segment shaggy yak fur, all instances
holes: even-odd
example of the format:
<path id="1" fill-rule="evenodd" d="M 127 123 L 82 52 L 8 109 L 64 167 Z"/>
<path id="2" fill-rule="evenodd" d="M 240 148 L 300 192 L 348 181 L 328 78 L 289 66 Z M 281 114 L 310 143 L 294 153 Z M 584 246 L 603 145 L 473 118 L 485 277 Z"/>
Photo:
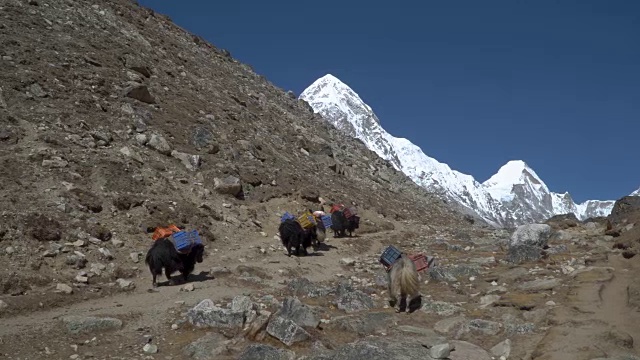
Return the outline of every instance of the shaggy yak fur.
<path id="1" fill-rule="evenodd" d="M 157 287 L 156 277 L 162 274 L 163 267 L 167 278 L 172 284 L 171 274 L 179 270 L 186 282 L 190 273 L 194 270 L 196 262 L 203 263 L 204 245 L 196 243 L 188 254 L 180 254 L 175 248 L 173 243 L 167 238 L 163 238 L 155 241 L 151 248 L 148 250 L 145 261 L 149 268 L 153 277 L 153 287 Z"/>
<path id="2" fill-rule="evenodd" d="M 387 274 L 388 278 L 389 302 L 390 306 L 396 308 L 398 293 L 400 296 L 400 305 L 396 312 L 405 312 L 407 309 L 407 295 L 409 298 L 409 307 L 408 312 L 410 313 L 416 310 L 420 307 L 421 300 L 421 296 L 419 292 L 419 279 L 417 270 L 413 261 L 403 253 L 400 258 L 393 264 L 391 269 Z"/>
<path id="3" fill-rule="evenodd" d="M 292 255 L 291 247 L 295 248 L 295 255 L 300 257 L 301 251 L 305 256 L 309 254 L 306 249 L 311 246 L 313 229 L 307 230 L 305 231 L 297 221 L 293 219 L 288 219 L 280 223 L 279 230 L 282 242 L 282 244 L 287 248 L 288 256 Z"/>
<path id="4" fill-rule="evenodd" d="M 332 228 L 334 232 L 334 237 L 341 237 L 346 236 L 346 231 L 348 223 L 347 219 L 342 211 L 335 211 L 331 214 L 332 224 Z"/>
<path id="5" fill-rule="evenodd" d="M 350 237 L 352 236 L 354 231 L 359 228 L 359 218 L 356 214 L 347 219 L 343 211 L 334 211 L 331 216 L 332 220 L 332 228 L 334 231 L 334 237 L 342 237 L 346 236 L 346 232 L 348 232 Z"/>

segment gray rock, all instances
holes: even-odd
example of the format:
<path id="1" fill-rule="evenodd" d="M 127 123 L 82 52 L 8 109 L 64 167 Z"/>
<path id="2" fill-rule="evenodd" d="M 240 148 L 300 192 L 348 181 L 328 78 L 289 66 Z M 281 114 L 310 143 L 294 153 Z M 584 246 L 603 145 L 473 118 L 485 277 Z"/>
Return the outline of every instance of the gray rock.
<path id="1" fill-rule="evenodd" d="M 272 317 L 267 326 L 267 333 L 281 341 L 284 345 L 290 346 L 296 343 L 310 339 L 310 334 L 301 327 L 291 320 L 280 317 Z"/>
<path id="2" fill-rule="evenodd" d="M 227 340 L 223 335 L 216 333 L 207 333 L 206 335 L 186 346 L 183 351 L 186 356 L 198 360 L 213 360 L 229 351 L 226 345 L 222 344 Z"/>
<path id="3" fill-rule="evenodd" d="M 480 307 L 483 308 L 490 306 L 499 300 L 500 300 L 501 297 L 498 295 L 485 295 L 480 298 Z"/>
<path id="4" fill-rule="evenodd" d="M 121 154 L 136 161 L 137 162 L 142 164 L 144 161 L 140 155 L 136 152 L 132 150 L 128 147 L 124 147 L 119 150 Z"/>
<path id="5" fill-rule="evenodd" d="M 536 328 L 533 323 L 524 323 L 510 322 L 505 324 L 505 333 L 509 336 L 521 335 L 534 333 Z"/>
<path id="6" fill-rule="evenodd" d="M 238 360 L 295 360 L 295 353 L 289 350 L 277 348 L 272 346 L 260 344 L 251 344 L 245 348 L 243 352 L 239 356 Z"/>
<path id="7" fill-rule="evenodd" d="M 434 330 L 418 327 L 406 325 L 398 326 L 398 330 L 404 333 L 411 334 L 414 336 L 419 336 L 420 340 L 423 345 L 432 346 L 442 343 L 446 342 L 446 338 L 437 334 Z"/>
<path id="8" fill-rule="evenodd" d="M 195 171 L 199 169 L 201 164 L 201 159 L 200 155 L 193 155 L 173 150 L 171 152 L 171 156 L 181 161 L 181 162 L 187 169 L 191 171 Z"/>
<path id="9" fill-rule="evenodd" d="M 566 245 L 562 244 L 561 245 L 553 246 L 547 249 L 546 250 L 547 254 L 551 255 L 555 254 L 559 254 L 568 253 L 569 251 L 568 247 Z"/>
<path id="10" fill-rule="evenodd" d="M 468 278 L 474 276 L 478 276 L 480 272 L 478 267 L 475 265 L 459 265 L 455 266 L 445 267 L 438 266 L 430 268 L 427 270 L 430 277 L 437 281 L 451 282 L 455 282 L 463 278 Z"/>
<path id="11" fill-rule="evenodd" d="M 54 168 L 63 168 L 68 166 L 68 162 L 60 157 L 54 156 L 49 159 L 46 159 L 42 161 L 42 165 L 43 167 Z"/>
<path id="12" fill-rule="evenodd" d="M 508 358 L 511 352 L 511 343 L 510 339 L 507 339 L 497 344 L 493 347 L 490 349 L 490 353 L 497 358 L 504 357 L 505 359 Z"/>
<path id="13" fill-rule="evenodd" d="M 8 308 L 8 304 L 5 302 L 1 300 L 0 301 L 0 313 L 6 309 Z"/>
<path id="14" fill-rule="evenodd" d="M 419 338 L 407 337 L 401 339 L 393 338 L 386 338 L 364 339 L 347 345 L 337 350 L 329 359 L 336 360 L 388 360 L 392 359 L 397 360 L 432 359 L 430 355 L 430 350 L 421 343 Z"/>
<path id="15" fill-rule="evenodd" d="M 133 281 L 120 278 L 119 277 L 116 281 L 116 282 L 121 289 L 127 290 L 131 290 L 135 288 L 135 284 Z"/>
<path id="16" fill-rule="evenodd" d="M 143 350 L 145 353 L 150 354 L 154 354 L 158 352 L 158 346 L 154 344 L 148 343 L 144 345 Z"/>
<path id="17" fill-rule="evenodd" d="M 214 138 L 214 134 L 208 129 L 204 127 L 199 126 L 194 129 L 192 135 L 192 144 L 197 148 L 205 148 L 212 144 Z"/>
<path id="18" fill-rule="evenodd" d="M 522 283 L 518 287 L 519 290 L 526 291 L 539 292 L 537 291 L 551 290 L 556 287 L 560 286 L 562 280 L 555 278 L 550 279 L 539 279 Z"/>
<path id="19" fill-rule="evenodd" d="M 526 224 L 518 227 L 511 237 L 510 242 L 510 246 L 523 245 L 534 246 L 542 248 L 546 246 L 551 235 L 551 227 L 546 224 Z"/>
<path id="20" fill-rule="evenodd" d="M 466 323 L 466 318 L 463 316 L 459 316 L 455 317 L 449 318 L 438 321 L 434 326 L 434 330 L 438 332 L 443 334 L 447 334 L 451 332 L 457 328 L 459 328 Z"/>
<path id="21" fill-rule="evenodd" d="M 209 299 L 205 299 L 187 312 L 187 320 L 196 327 L 227 328 L 240 329 L 244 324 L 244 312 L 240 311 L 234 311 L 230 309 L 225 309 L 215 306 L 213 302 Z"/>
<path id="22" fill-rule="evenodd" d="M 282 306 L 275 314 L 275 316 L 291 320 L 299 326 L 304 327 L 316 328 L 320 322 L 316 317 L 310 307 L 304 304 L 297 298 L 288 297 L 284 299 Z"/>
<path id="23" fill-rule="evenodd" d="M 43 98 L 48 96 L 48 93 L 43 90 L 41 86 L 37 83 L 34 83 L 29 86 L 29 92 L 34 96 Z"/>
<path id="24" fill-rule="evenodd" d="M 137 134 L 135 137 L 136 143 L 137 143 L 141 146 L 143 146 L 147 144 L 148 140 L 147 136 L 144 134 Z"/>
<path id="25" fill-rule="evenodd" d="M 443 343 L 445 344 L 440 344 L 432 346 L 430 350 L 430 354 L 433 359 L 448 359 L 451 352 L 452 349 L 453 351 L 453 346 L 452 346 L 448 343 Z"/>
<path id="26" fill-rule="evenodd" d="M 331 329 L 335 329 L 352 333 L 362 336 L 371 335 L 388 331 L 389 324 L 391 324 L 393 319 L 392 315 L 390 313 L 380 312 L 374 312 L 370 313 L 365 313 L 354 315 L 343 316 L 332 318 L 327 328 Z"/>
<path id="27" fill-rule="evenodd" d="M 234 176 L 230 175 L 222 179 L 218 178 L 214 178 L 214 190 L 220 194 L 226 194 L 236 196 L 242 191 L 242 185 L 240 179 Z"/>
<path id="28" fill-rule="evenodd" d="M 145 85 L 135 83 L 131 83 L 124 89 L 125 96 L 135 99 L 144 103 L 151 104 L 155 104 L 156 102 L 155 98 L 151 94 L 148 89 Z"/>
<path id="29" fill-rule="evenodd" d="M 464 308 L 449 303 L 438 301 L 424 300 L 421 310 L 428 313 L 435 313 L 440 316 L 452 316 L 456 313 L 460 312 L 464 312 Z"/>
<path id="30" fill-rule="evenodd" d="M 311 297 L 311 298 L 327 296 L 335 292 L 335 290 L 315 284 L 308 279 L 303 277 L 292 279 L 287 285 L 288 290 L 293 292 L 295 295 L 303 297 Z"/>
<path id="31" fill-rule="evenodd" d="M 335 302 L 338 308 L 348 313 L 371 309 L 375 306 L 372 299 L 368 294 L 354 288 L 347 283 L 343 282 L 338 285 L 337 290 L 337 294 Z"/>
<path id="32" fill-rule="evenodd" d="M 496 322 L 480 319 L 473 319 L 466 324 L 466 327 L 471 331 L 479 332 L 488 335 L 496 335 L 500 332 L 501 328 L 501 324 Z"/>
<path id="33" fill-rule="evenodd" d="M 531 262 L 539 260 L 542 257 L 541 248 L 536 246 L 522 245 L 515 245 L 508 248 L 507 254 L 506 261 L 515 264 L 521 264 L 527 262 Z"/>
<path id="34" fill-rule="evenodd" d="M 72 294 L 73 292 L 73 288 L 70 286 L 66 284 L 59 283 L 56 287 L 56 290 L 66 294 Z"/>
<path id="35" fill-rule="evenodd" d="M 67 332 L 73 334 L 88 333 L 106 331 L 120 329 L 124 323 L 121 320 L 113 318 L 105 317 L 104 318 L 88 316 L 89 317 L 75 316 L 68 316 L 61 319 Z"/>
<path id="36" fill-rule="evenodd" d="M 480 347 L 471 343 L 463 341 L 454 340 L 449 343 L 455 347 L 455 351 L 452 351 L 449 358 L 451 360 L 492 360 L 491 355 L 487 351 Z"/>
<path id="37" fill-rule="evenodd" d="M 170 155 L 172 150 L 171 146 L 170 145 L 163 136 L 162 136 L 158 134 L 152 134 L 146 145 L 162 154 L 166 155 Z"/>
<path id="38" fill-rule="evenodd" d="M 109 133 L 105 131 L 95 130 L 97 131 L 92 131 L 90 135 L 95 139 L 98 140 L 102 141 L 107 144 L 111 143 L 113 140 L 113 136 Z"/>
<path id="39" fill-rule="evenodd" d="M 256 310 L 257 306 L 253 303 L 250 297 L 243 295 L 238 295 L 233 298 L 231 305 L 231 310 L 235 312 L 241 312 L 245 314 L 249 313 L 252 310 Z"/>

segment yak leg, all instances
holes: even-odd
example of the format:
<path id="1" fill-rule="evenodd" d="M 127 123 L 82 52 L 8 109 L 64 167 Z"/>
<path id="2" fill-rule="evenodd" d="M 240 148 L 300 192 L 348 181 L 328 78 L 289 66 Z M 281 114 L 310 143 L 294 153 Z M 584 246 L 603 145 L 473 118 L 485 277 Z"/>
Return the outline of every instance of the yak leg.
<path id="1" fill-rule="evenodd" d="M 407 307 L 407 294 L 401 291 L 401 295 L 400 293 L 401 298 L 400 299 L 399 312 L 405 312 Z"/>

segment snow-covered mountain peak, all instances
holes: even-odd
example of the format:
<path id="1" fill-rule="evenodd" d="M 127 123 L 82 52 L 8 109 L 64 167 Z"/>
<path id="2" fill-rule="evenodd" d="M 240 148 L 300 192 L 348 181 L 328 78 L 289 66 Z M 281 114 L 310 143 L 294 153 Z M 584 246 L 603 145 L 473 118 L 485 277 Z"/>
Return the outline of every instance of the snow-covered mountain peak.
<path id="1" fill-rule="evenodd" d="M 497 173 L 481 184 L 471 176 L 454 170 L 448 165 L 426 155 L 422 149 L 407 139 L 393 136 L 384 129 L 371 107 L 366 104 L 354 90 L 331 74 L 327 74 L 314 82 L 300 94 L 300 99 L 308 103 L 314 111 L 343 132 L 362 141 L 368 148 L 390 163 L 398 170 L 404 173 L 419 185 L 461 205 L 493 225 L 511 226 L 544 220 L 554 215 L 572 213 L 581 219 L 596 216 L 605 216 L 609 214 L 615 201 L 604 201 L 592 200 L 576 205 L 568 193 L 561 194 L 550 192 L 547 186 L 536 173 L 523 160 L 511 160 L 501 167 Z"/>
<path id="2" fill-rule="evenodd" d="M 637 189 L 637 190 L 630 194 L 632 196 L 640 196 L 640 188 Z"/>
<path id="3" fill-rule="evenodd" d="M 309 99 L 312 99 L 316 106 L 334 106 L 341 112 L 349 117 L 356 116 L 362 111 L 372 113 L 372 109 L 363 101 L 357 93 L 346 84 L 331 74 L 327 74 L 313 82 L 308 88 L 307 87 L 299 97 L 309 102 Z M 374 116 L 376 122 L 378 122 L 378 118 Z M 311 104 L 312 108 L 316 108 Z"/>
<path id="4" fill-rule="evenodd" d="M 549 189 L 533 169 L 528 166 L 523 160 L 511 160 L 501 167 L 496 174 L 492 176 L 482 184 L 491 194 L 493 198 L 503 201 L 508 201 L 512 199 L 513 185 L 523 185 L 527 184 L 531 186 L 534 191 L 548 193 Z"/>

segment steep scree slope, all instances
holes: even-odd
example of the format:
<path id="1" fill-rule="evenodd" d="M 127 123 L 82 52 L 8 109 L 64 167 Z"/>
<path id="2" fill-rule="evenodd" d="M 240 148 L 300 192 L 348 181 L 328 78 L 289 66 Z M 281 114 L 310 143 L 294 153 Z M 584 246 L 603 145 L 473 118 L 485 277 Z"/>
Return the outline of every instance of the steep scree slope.
<path id="1" fill-rule="evenodd" d="M 38 279 L 47 285 L 51 280 L 50 266 L 65 269 L 55 274 L 58 280 L 74 276 L 74 268 L 83 268 L 87 261 L 121 261 L 133 249 L 145 250 L 151 241 L 144 228 L 172 221 L 199 227 L 208 242 L 215 239 L 242 238 L 275 228 L 281 211 L 298 211 L 316 205 L 318 195 L 330 200 L 352 202 L 374 215 L 363 218 L 365 227 L 380 228 L 384 216 L 394 219 L 421 219 L 424 223 L 453 224 L 465 221 L 456 213 L 354 139 L 343 135 L 314 115 L 309 106 L 281 90 L 223 51 L 178 27 L 166 17 L 125 0 L 94 3 L 74 0 L 25 1 L 7 0 L 0 5 L 0 175 L 0 237 L 9 261 L 4 261 L 2 293 L 22 294 Z M 18 280 L 34 270 L 29 285 Z M 26 269 L 19 275 L 10 269 L 17 264 Z M 240 178 L 242 192 L 233 177 Z"/>

